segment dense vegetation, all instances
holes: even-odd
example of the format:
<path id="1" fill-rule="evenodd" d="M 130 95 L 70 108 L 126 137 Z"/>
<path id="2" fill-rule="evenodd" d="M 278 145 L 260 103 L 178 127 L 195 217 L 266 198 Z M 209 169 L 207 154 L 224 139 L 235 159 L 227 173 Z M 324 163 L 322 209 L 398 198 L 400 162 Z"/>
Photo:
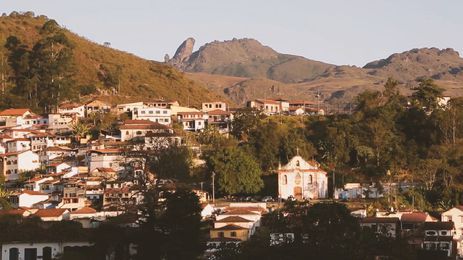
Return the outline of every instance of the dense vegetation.
<path id="1" fill-rule="evenodd" d="M 265 117 L 259 111 L 244 109 L 236 114 L 231 138 L 225 140 L 211 130 L 205 131 L 198 140 L 212 149 L 205 152 L 206 159 L 219 158 L 220 147 L 228 146 L 239 150 L 256 161 L 264 175 L 273 173 L 280 163 L 284 164 L 298 152 L 306 159 L 316 159 L 329 174 L 330 178 L 334 175 L 337 188 L 347 182 L 373 182 L 379 186 L 390 181 L 403 181 L 416 184 L 416 189 L 404 193 L 403 202 L 405 207 L 414 200 L 420 209 L 442 209 L 460 203 L 462 191 L 463 149 L 461 145 L 463 136 L 463 100 L 459 98 L 451 99 L 446 106 L 441 105 L 442 90 L 432 80 L 426 79 L 421 80 L 413 95 L 409 97 L 399 94 L 397 81 L 389 79 L 383 91 L 365 92 L 358 96 L 356 100 L 357 105 L 352 114 L 340 114 L 327 116 L 301 117 L 285 117 L 281 116 Z"/>
<path id="2" fill-rule="evenodd" d="M 221 98 L 212 94 L 195 82 L 188 79 L 180 72 L 171 67 L 161 63 L 142 59 L 133 55 L 94 43 L 69 31 L 58 25 L 55 21 L 43 16 L 35 16 L 32 12 L 21 14 L 14 12 L 9 15 L 0 16 L 0 108 L 5 108 L 23 106 L 28 103 L 39 112 L 48 111 L 58 102 L 81 97 L 84 101 L 97 96 L 113 103 L 124 101 L 146 100 L 160 98 L 177 100 L 183 104 L 197 105 L 201 102 Z"/>

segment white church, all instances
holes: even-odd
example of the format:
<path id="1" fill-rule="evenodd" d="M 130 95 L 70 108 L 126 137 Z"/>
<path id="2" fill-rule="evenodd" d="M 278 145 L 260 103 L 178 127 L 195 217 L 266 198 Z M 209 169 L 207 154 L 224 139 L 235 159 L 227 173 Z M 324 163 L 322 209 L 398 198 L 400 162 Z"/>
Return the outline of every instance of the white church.
<path id="1" fill-rule="evenodd" d="M 326 172 L 319 168 L 319 164 L 315 162 L 310 163 L 304 160 L 301 156 L 297 155 L 290 160 L 285 166 L 279 167 L 278 171 L 278 180 L 279 198 L 286 199 L 291 196 L 298 200 L 307 199 L 313 199 L 328 198 L 328 181 Z"/>

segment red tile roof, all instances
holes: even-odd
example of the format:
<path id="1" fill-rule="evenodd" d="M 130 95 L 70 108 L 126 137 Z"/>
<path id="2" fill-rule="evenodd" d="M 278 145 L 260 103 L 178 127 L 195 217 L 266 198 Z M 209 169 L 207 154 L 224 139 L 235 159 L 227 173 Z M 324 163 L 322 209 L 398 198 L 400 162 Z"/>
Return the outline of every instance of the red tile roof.
<path id="1" fill-rule="evenodd" d="M 224 111 L 225 110 L 215 109 L 217 110 L 208 111 L 207 114 L 212 115 L 230 115 L 230 112 Z"/>
<path id="2" fill-rule="evenodd" d="M 82 208 L 78 210 L 72 212 L 69 214 L 93 214 L 97 212 L 96 210 L 90 207 L 85 207 L 83 208 Z"/>
<path id="3" fill-rule="evenodd" d="M 23 190 L 22 192 L 23 194 L 34 195 L 48 195 L 46 194 L 41 192 L 28 190 Z"/>
<path id="4" fill-rule="evenodd" d="M 213 230 L 246 230 L 248 229 L 240 226 L 239 226 L 231 224 L 229 225 L 227 225 L 223 227 L 215 229 Z"/>
<path id="5" fill-rule="evenodd" d="M 21 116 L 25 114 L 23 113 L 30 112 L 30 109 L 24 108 L 19 108 L 17 109 L 7 109 L 0 112 L 0 116 Z"/>
<path id="6" fill-rule="evenodd" d="M 217 220 L 216 223 L 243 223 L 254 222 L 246 219 L 238 216 L 231 216 L 220 220 Z"/>
<path id="7" fill-rule="evenodd" d="M 361 223 L 395 223 L 399 222 L 399 218 L 395 217 L 390 217 L 392 218 L 386 217 L 368 217 L 360 220 Z"/>
<path id="8" fill-rule="evenodd" d="M 43 217 L 59 217 L 63 215 L 67 210 L 68 209 L 39 209 L 34 215 L 42 218 Z"/>
<path id="9" fill-rule="evenodd" d="M 415 223 L 420 223 L 425 222 L 428 216 L 427 213 L 423 212 L 414 212 L 412 213 L 408 213 L 402 214 L 401 219 L 402 222 Z"/>

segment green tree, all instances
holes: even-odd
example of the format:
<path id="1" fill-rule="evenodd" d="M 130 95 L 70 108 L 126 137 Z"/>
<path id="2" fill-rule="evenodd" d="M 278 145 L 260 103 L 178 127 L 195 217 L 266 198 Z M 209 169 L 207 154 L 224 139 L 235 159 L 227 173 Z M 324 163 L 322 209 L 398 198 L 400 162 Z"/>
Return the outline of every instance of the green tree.
<path id="1" fill-rule="evenodd" d="M 442 97 L 443 93 L 443 89 L 437 86 L 432 79 L 426 79 L 422 79 L 418 80 L 419 86 L 415 88 L 416 92 L 414 92 L 412 96 L 417 104 L 420 108 L 424 108 L 427 112 L 431 112 L 437 108 L 438 108 L 438 98 Z"/>
<path id="2" fill-rule="evenodd" d="M 152 159 L 151 164 L 151 168 L 159 178 L 170 178 L 180 180 L 186 180 L 191 178 L 192 155 L 188 147 L 184 146 L 171 146 L 157 152 Z"/>
<path id="3" fill-rule="evenodd" d="M 216 177 L 220 191 L 226 194 L 251 193 L 257 193 L 263 186 L 263 182 L 261 178 L 261 171 L 259 166 L 253 157 L 239 148 L 232 147 L 228 147 L 213 152 L 206 158 L 209 169 L 217 174 Z"/>

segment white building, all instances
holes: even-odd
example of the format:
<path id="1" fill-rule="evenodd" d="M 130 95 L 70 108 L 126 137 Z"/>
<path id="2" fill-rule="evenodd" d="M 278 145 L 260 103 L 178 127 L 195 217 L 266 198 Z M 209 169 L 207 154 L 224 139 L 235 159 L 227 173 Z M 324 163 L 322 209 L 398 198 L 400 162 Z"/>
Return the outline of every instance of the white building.
<path id="1" fill-rule="evenodd" d="M 132 103 L 117 104 L 116 109 L 117 114 L 130 113 L 130 115 L 133 111 L 137 111 L 138 109 L 142 109 L 144 106 L 144 102 L 136 102 Z"/>
<path id="2" fill-rule="evenodd" d="M 23 207 L 27 208 L 31 208 L 34 204 L 45 201 L 49 199 L 49 195 L 41 192 L 26 190 L 25 190 L 20 193 L 14 194 L 9 197 L 9 200 L 11 204 L 14 208 Z"/>
<path id="3" fill-rule="evenodd" d="M 83 248 L 92 246 L 92 244 L 88 242 L 8 242 L 6 243 L 2 243 L 1 248 L 1 260 L 10 260 L 14 259 L 18 260 L 33 259 L 58 259 L 64 252 L 66 248 L 72 248 L 81 247 Z"/>
<path id="4" fill-rule="evenodd" d="M 202 130 L 206 127 L 206 123 L 208 119 L 208 115 L 206 113 L 200 112 L 181 112 L 177 113 L 177 121 L 182 124 L 184 130 L 189 131 L 198 131 Z"/>
<path id="5" fill-rule="evenodd" d="M 134 138 L 141 138 L 145 137 L 149 133 L 172 133 L 173 131 L 169 126 L 151 121 L 147 120 L 126 120 L 123 125 L 120 126 L 121 136 L 121 141 L 126 141 L 130 140 Z"/>
<path id="6" fill-rule="evenodd" d="M 456 206 L 446 211 L 441 214 L 441 221 L 444 222 L 453 222 L 454 224 L 455 229 L 455 233 L 452 238 L 456 241 L 457 245 L 457 251 L 458 255 L 463 256 L 463 206 Z"/>
<path id="7" fill-rule="evenodd" d="M 71 130 L 73 125 L 77 122 L 78 118 L 73 114 L 49 114 L 48 117 L 48 125 L 49 129 L 56 130 L 60 130 L 64 131 Z"/>
<path id="8" fill-rule="evenodd" d="M 306 161 L 300 156 L 295 156 L 290 160 L 288 164 L 278 169 L 278 186 L 279 198 L 288 199 L 289 197 L 293 197 L 297 199 L 310 199 L 327 198 L 328 194 L 328 186 L 327 173 L 318 167 L 320 166 L 315 162 L 310 163 Z"/>
<path id="9" fill-rule="evenodd" d="M 30 109 L 24 108 L 16 108 L 18 109 L 10 108 L 12 109 L 7 109 L 0 112 L 0 125 L 9 127 L 12 126 L 22 126 L 24 125 L 24 121 L 27 116 L 31 116 L 34 115 Z"/>
<path id="10" fill-rule="evenodd" d="M 85 106 L 82 104 L 81 104 L 69 102 L 68 103 L 64 103 L 59 106 L 58 111 L 59 114 L 74 115 L 78 117 L 78 118 L 82 118 L 85 117 Z"/>
<path id="11" fill-rule="evenodd" d="M 202 103 L 202 109 L 200 109 L 204 112 L 207 112 L 217 110 L 228 111 L 228 107 L 226 103 L 224 102 L 216 101 L 218 102 L 210 102 Z"/>
<path id="12" fill-rule="evenodd" d="M 135 120 L 147 120 L 165 125 L 169 125 L 172 123 L 171 118 L 171 114 L 172 116 L 171 110 L 166 108 L 152 107 L 144 107 L 135 111 L 132 111 L 132 119 Z"/>
<path id="13" fill-rule="evenodd" d="M 89 165 L 89 172 L 91 172 L 98 168 L 111 168 L 117 172 L 124 169 L 121 164 L 124 160 L 124 156 L 122 155 L 122 151 L 118 149 L 100 149 L 98 150 L 94 150 L 90 151 L 87 158 Z"/>
<path id="14" fill-rule="evenodd" d="M 32 171 L 40 168 L 40 162 L 38 154 L 29 150 L 27 151 L 15 152 L 3 154 L 0 155 L 0 174 L 4 175 L 6 180 L 9 181 L 17 180 L 19 178 L 19 174 L 26 171 Z"/>

